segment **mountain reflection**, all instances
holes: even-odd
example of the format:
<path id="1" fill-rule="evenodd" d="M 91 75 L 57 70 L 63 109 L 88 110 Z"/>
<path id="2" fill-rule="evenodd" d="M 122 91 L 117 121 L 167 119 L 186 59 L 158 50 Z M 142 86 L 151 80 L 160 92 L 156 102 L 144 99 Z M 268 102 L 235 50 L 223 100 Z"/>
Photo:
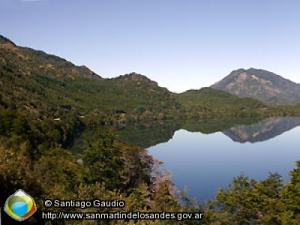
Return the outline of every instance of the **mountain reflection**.
<path id="1" fill-rule="evenodd" d="M 192 132 L 198 132 L 206 134 L 211 134 L 217 132 L 221 132 L 236 142 L 244 143 L 248 142 L 252 143 L 264 141 L 275 137 L 300 125 L 300 117 L 272 117 L 260 121 L 254 120 L 230 120 L 192 121 L 166 121 L 138 124 L 130 124 L 123 128 L 116 130 L 119 138 L 128 143 L 137 145 L 144 148 L 148 148 L 157 144 L 167 142 L 171 139 L 176 131 L 182 129 Z"/>
<path id="2" fill-rule="evenodd" d="M 242 143 L 248 142 L 252 143 L 265 141 L 275 137 L 282 134 L 287 131 L 292 129 L 300 125 L 300 117 L 275 117 L 271 118 L 265 119 L 257 123 L 250 125 L 239 125 L 223 131 L 224 134 L 229 137 L 234 141 Z"/>

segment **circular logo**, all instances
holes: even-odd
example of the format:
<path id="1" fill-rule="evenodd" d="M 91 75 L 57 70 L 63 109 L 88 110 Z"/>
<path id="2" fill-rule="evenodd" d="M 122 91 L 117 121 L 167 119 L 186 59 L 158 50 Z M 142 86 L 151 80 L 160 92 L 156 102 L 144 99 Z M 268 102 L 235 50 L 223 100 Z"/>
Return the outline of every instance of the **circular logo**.
<path id="1" fill-rule="evenodd" d="M 5 203 L 4 210 L 9 216 L 15 220 L 19 221 L 23 221 L 27 219 L 33 215 L 36 212 L 37 208 L 34 200 L 32 197 L 22 190 L 19 190 L 16 192 L 7 199 Z"/>

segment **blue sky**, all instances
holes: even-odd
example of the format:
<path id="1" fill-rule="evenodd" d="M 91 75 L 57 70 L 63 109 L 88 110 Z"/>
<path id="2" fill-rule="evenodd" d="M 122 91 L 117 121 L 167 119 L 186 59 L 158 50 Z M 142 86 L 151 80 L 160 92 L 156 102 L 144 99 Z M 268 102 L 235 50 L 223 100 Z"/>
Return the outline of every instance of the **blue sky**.
<path id="1" fill-rule="evenodd" d="M 192 88 L 196 89 L 210 85 L 221 79 L 235 69 L 252 67 L 266 69 L 279 74 L 300 84 L 300 0 L 253 0 L 249 1 L 237 0 L 0 0 L 0 33 L 9 38 L 19 45 L 40 49 L 67 59 L 78 65 L 85 65 L 103 77 L 113 77 L 134 71 L 145 75 L 173 91 L 179 92 Z"/>

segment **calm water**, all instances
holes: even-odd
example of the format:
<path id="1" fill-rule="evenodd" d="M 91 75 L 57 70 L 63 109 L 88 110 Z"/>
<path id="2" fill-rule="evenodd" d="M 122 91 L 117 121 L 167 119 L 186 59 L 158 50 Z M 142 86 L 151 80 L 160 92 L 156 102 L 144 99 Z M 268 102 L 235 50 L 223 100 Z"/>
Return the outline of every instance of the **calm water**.
<path id="1" fill-rule="evenodd" d="M 276 172 L 282 175 L 284 180 L 288 180 L 288 173 L 294 166 L 295 161 L 300 159 L 300 118 L 271 118 L 249 125 L 236 125 L 231 127 L 230 124 L 222 123 L 219 130 L 216 123 L 210 124 L 203 124 L 194 122 L 185 124 L 162 124 L 151 127 L 147 126 L 131 129 L 126 129 L 120 135 L 126 137 L 127 141 L 138 144 L 147 148 L 152 156 L 163 163 L 160 169 L 169 171 L 172 176 L 172 180 L 179 189 L 187 188 L 189 196 L 193 197 L 201 201 L 213 198 L 218 188 L 227 186 L 234 176 L 245 175 L 257 179 L 263 179 L 267 177 L 269 172 Z M 159 131 L 159 135 L 154 135 Z"/>

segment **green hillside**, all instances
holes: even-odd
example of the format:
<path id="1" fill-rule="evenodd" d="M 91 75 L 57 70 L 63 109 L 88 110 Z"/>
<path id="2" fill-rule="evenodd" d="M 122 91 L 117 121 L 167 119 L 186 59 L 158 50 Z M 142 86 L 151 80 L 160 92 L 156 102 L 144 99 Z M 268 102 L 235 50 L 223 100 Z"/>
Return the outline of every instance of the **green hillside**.
<path id="1" fill-rule="evenodd" d="M 140 74 L 132 73 L 109 79 L 102 78 L 84 66 L 77 66 L 61 58 L 28 48 L 20 47 L 0 35 L 0 105 L 5 108 L 16 109 L 20 112 L 28 113 L 35 118 L 48 119 L 56 119 L 71 114 L 76 117 L 91 119 L 99 118 L 122 123 L 129 121 L 154 120 L 191 119 L 199 119 L 233 117 L 248 117 L 276 115 L 288 114 L 298 114 L 299 110 L 295 111 L 291 106 L 287 110 L 283 107 L 274 108 L 263 104 L 256 100 L 248 98 L 240 98 L 227 93 L 209 88 L 205 88 L 198 90 L 190 90 L 180 94 L 171 93 L 168 89 L 160 87 L 157 83 Z"/>
<path id="2" fill-rule="evenodd" d="M 197 117 L 197 115 L 202 115 L 207 118 L 216 117 L 248 117 L 261 116 L 267 113 L 271 113 L 271 109 L 262 103 L 256 100 L 248 98 L 240 98 L 219 90 L 215 90 L 211 88 L 203 88 L 199 90 L 190 90 L 178 95 L 178 100 L 189 113 L 192 116 Z"/>
<path id="3" fill-rule="evenodd" d="M 0 88 L 0 97 L 2 104 L 19 110 L 37 114 L 42 117 L 57 116 L 62 112 L 72 110 L 82 115 L 95 113 L 110 114 L 119 113 L 137 115 L 142 117 L 157 118 L 163 118 L 174 112 L 179 106 L 176 102 L 173 94 L 166 89 L 159 87 L 156 83 L 141 75 L 133 73 L 113 79 L 103 79 L 85 67 L 83 66 L 79 67 L 61 58 L 27 48 L 19 47 L 6 39 L 2 38 L 0 44 L 0 73 L 1 77 Z"/>

